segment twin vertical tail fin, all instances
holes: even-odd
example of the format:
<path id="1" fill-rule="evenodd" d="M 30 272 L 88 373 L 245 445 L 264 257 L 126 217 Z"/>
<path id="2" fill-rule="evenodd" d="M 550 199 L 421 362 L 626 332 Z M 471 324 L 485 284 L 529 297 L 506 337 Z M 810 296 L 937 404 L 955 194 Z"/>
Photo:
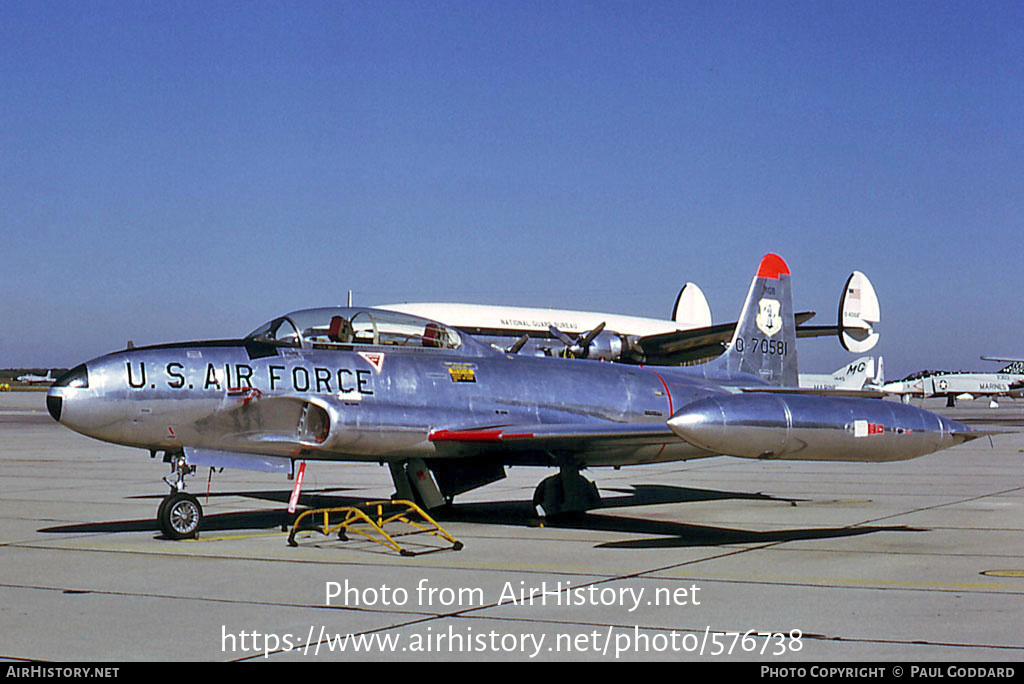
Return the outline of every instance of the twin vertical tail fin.
<path id="1" fill-rule="evenodd" d="M 769 253 L 764 256 L 750 287 L 732 339 L 725 353 L 710 363 L 713 368 L 756 376 L 771 386 L 798 387 L 798 375 L 795 320 L 792 299 L 790 272 L 786 262 L 778 255 Z"/>
<path id="2" fill-rule="evenodd" d="M 1024 361 L 1017 360 L 999 370 L 998 372 L 1004 374 L 1024 374 Z"/>

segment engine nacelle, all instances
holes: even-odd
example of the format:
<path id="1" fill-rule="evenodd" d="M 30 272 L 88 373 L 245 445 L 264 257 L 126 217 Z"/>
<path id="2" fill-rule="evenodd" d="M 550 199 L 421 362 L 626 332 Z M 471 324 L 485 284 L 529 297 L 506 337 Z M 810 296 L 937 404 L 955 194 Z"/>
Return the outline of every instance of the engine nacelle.
<path id="1" fill-rule="evenodd" d="M 603 331 L 591 342 L 587 349 L 583 350 L 582 357 L 587 359 L 612 361 L 620 359 L 624 351 L 629 348 L 622 336 L 617 333 L 609 331 Z"/>

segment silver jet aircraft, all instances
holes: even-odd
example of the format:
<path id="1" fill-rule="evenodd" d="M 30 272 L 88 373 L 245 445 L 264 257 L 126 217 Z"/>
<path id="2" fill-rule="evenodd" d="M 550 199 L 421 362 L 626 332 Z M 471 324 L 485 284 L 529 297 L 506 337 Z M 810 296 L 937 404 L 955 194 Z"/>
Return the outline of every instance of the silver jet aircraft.
<path id="1" fill-rule="evenodd" d="M 416 498 L 429 509 L 446 504 L 458 495 L 502 478 L 508 465 L 545 466 L 559 469 L 537 486 L 533 501 L 539 516 L 578 512 L 601 506 L 597 487 L 579 473 L 587 467 L 635 465 L 725 455 L 745 458 L 875 462 L 909 459 L 968 441 L 984 434 L 917 407 L 874 399 L 829 396 L 821 390 L 797 388 L 797 352 L 789 268 L 778 255 L 765 255 L 753 280 L 727 352 L 710 363 L 691 367 L 642 367 L 590 361 L 529 357 L 499 352 L 448 326 L 406 314 L 361 308 L 306 309 L 273 319 L 243 339 L 170 344 L 121 350 L 83 363 L 62 376 L 48 392 L 47 408 L 55 420 L 89 437 L 163 453 L 171 468 L 170 492 L 158 509 L 159 526 L 169 539 L 196 536 L 202 519 L 201 503 L 185 490 L 185 480 L 199 465 L 290 472 L 298 460 L 387 462 L 399 498 Z"/>

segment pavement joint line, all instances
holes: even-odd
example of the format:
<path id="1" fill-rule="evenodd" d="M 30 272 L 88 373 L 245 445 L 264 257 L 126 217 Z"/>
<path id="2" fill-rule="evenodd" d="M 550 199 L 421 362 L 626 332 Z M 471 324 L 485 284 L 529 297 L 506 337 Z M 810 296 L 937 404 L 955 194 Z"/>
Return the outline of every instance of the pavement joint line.
<path id="1" fill-rule="evenodd" d="M 606 623 L 583 621 L 573 622 L 547 619 L 494 616 L 463 615 L 459 613 L 447 613 L 409 621 L 405 623 L 348 633 L 342 633 L 348 636 L 357 636 L 402 629 L 411 626 L 450 619 L 487 620 L 518 624 L 563 626 L 630 629 L 635 627 L 647 631 L 702 633 L 711 626 L 690 628 L 684 627 L 642 626 L 635 624 Z M 832 642 L 865 643 L 930 647 L 977 648 L 1000 650 L 1024 651 L 1024 646 L 995 644 L 981 644 L 910 639 L 887 639 L 860 637 L 850 637 L 801 632 L 801 639 Z M 294 647 L 290 652 L 280 648 L 266 654 L 258 653 L 233 660 L 230 662 L 242 662 L 300 650 Z M 328 637 L 309 642 L 308 646 L 325 643 L 340 633 L 334 632 Z M 741 635 L 747 632 L 715 628 L 712 632 L 729 634 L 736 633 Z"/>
<path id="2" fill-rule="evenodd" d="M 581 621 L 577 622 L 538 618 L 521 618 L 501 616 L 451 616 L 463 619 L 476 620 L 492 620 L 508 622 L 521 622 L 557 625 L 574 625 L 605 628 L 609 627 L 630 628 L 634 627 L 654 631 L 682 631 L 703 633 L 708 626 L 694 627 L 690 628 L 682 627 L 644 626 L 627 623 L 608 623 Z M 801 638 L 829 641 L 842 641 L 872 643 L 919 645 L 973 648 L 988 648 L 1018 650 L 1024 651 L 1024 645 L 1005 645 L 977 644 L 965 642 L 947 642 L 901 639 L 875 639 L 864 637 L 851 637 L 833 636 L 816 633 L 802 633 Z M 714 628 L 709 631 L 733 633 L 737 630 Z M 746 630 L 741 630 L 740 635 L 744 634 Z M 773 632 L 778 630 L 759 630 Z"/>
<path id="3" fill-rule="evenodd" d="M 1007 489 L 969 497 L 953 501 L 922 507 L 899 513 L 892 514 L 855 523 L 852 527 L 869 524 L 873 524 L 883 520 L 909 515 L 921 512 L 975 501 L 991 497 L 1004 495 L 1010 493 L 1024 491 L 1024 487 L 1014 487 Z"/>
<path id="4" fill-rule="evenodd" d="M 971 592 L 971 595 L 1013 596 L 1024 595 L 1024 589 L 1001 584 L 988 583 L 984 584 L 958 584 L 927 586 L 927 583 L 893 582 L 888 583 L 897 586 L 884 586 L 884 581 L 878 581 L 876 586 L 856 586 L 857 583 L 868 583 L 872 580 L 851 580 L 849 584 L 842 584 L 844 578 L 808 578 L 804 579 L 792 578 L 745 578 L 733 577 L 699 578 L 680 575 L 673 578 L 708 583 L 744 584 L 774 586 L 789 586 L 816 589 L 845 589 L 875 591 L 908 591 L 950 593 L 963 593 L 963 589 L 974 587 L 989 590 Z M 808 584 L 817 580 L 821 580 L 821 584 Z M 1009 591 L 996 591 L 1004 586 Z M 831 584 L 828 581 L 841 583 Z"/>
<path id="5" fill-rule="evenodd" d="M 984 558 L 1017 560 L 1024 559 L 1024 554 L 1005 554 L 966 552 L 962 553 L 952 552 L 911 551 L 907 550 L 869 550 L 858 550 L 859 554 L 869 555 L 919 557 L 950 558 Z M 812 553 L 821 554 L 847 554 L 850 550 L 838 548 L 815 548 Z M 807 549 L 791 548 L 774 549 L 775 550 L 790 553 L 809 553 Z"/>
<path id="6" fill-rule="evenodd" d="M 401 624 L 381 627 L 357 632 L 345 633 L 353 636 L 370 634 L 397 629 L 419 624 L 424 624 L 438 618 L 434 616 L 409 621 Z M 257 653 L 252 655 L 230 660 L 229 662 L 244 662 L 260 658 L 269 658 L 269 656 L 289 652 L 284 649 L 278 649 L 265 654 Z M 306 644 L 304 648 L 330 641 L 330 636 L 323 640 L 311 641 Z M 300 647 L 296 647 L 291 651 L 298 651 Z M 331 637 L 336 636 L 332 633 Z"/>
<path id="7" fill-rule="evenodd" d="M 369 614 L 404 615 L 423 615 L 428 618 L 437 615 L 428 611 L 400 610 L 389 610 L 376 607 L 372 609 L 354 606 L 329 605 L 243 600 L 197 596 L 142 593 L 95 589 L 43 586 L 20 584 L 0 583 L 0 588 L 63 593 L 71 592 L 76 596 L 94 595 L 105 596 L 114 596 L 122 598 L 151 599 L 236 605 L 318 610 L 350 611 Z"/>
<path id="8" fill-rule="evenodd" d="M 379 556 L 394 562 L 372 562 L 367 559 L 327 560 L 287 557 L 228 556 L 188 552 L 187 547 L 176 553 L 143 550 L 139 547 L 134 548 L 126 547 L 89 548 L 39 545 L 30 543 L 17 545 L 10 548 L 46 551 L 60 551 L 86 553 L 134 554 L 153 557 L 191 558 L 218 561 L 273 563 L 293 563 L 316 566 L 325 565 L 346 567 L 350 566 L 388 568 L 405 568 L 421 570 L 440 570 L 470 572 L 477 572 L 481 570 L 499 570 L 503 572 L 530 574 L 542 572 L 571 577 L 601 575 L 591 569 L 554 566 L 526 565 L 517 566 L 497 563 L 458 563 L 442 565 L 406 564 L 405 560 L 391 554 Z M 290 553 L 290 548 L 282 546 L 280 550 L 286 554 Z M 176 548 L 173 544 L 166 548 Z"/>

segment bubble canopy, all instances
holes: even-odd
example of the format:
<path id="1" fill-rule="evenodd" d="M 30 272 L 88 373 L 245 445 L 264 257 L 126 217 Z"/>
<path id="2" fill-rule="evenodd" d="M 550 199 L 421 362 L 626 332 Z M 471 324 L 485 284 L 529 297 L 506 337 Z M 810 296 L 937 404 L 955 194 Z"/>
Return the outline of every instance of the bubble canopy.
<path id="1" fill-rule="evenodd" d="M 327 307 L 294 311 L 269 321 L 249 334 L 246 339 L 283 346 L 306 349 L 350 348 L 354 345 L 396 346 L 451 350 L 465 349 L 467 340 L 461 333 L 447 325 L 407 314 L 382 309 L 339 307 Z M 475 349 L 483 346 L 469 343 Z"/>

